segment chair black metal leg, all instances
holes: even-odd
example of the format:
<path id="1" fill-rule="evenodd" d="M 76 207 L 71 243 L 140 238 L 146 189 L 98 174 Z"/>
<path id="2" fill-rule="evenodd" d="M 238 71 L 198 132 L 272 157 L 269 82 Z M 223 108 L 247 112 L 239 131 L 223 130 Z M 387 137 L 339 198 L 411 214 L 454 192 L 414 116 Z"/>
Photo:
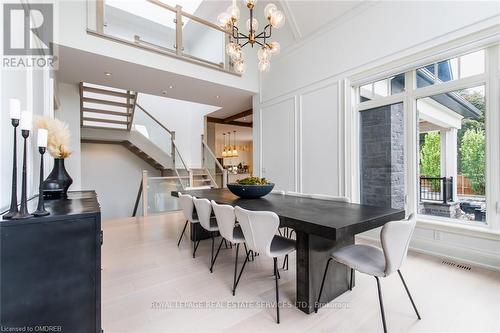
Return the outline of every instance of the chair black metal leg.
<path id="1" fill-rule="evenodd" d="M 223 243 L 225 240 L 223 237 L 222 239 L 219 246 L 214 258 L 212 260 L 210 270 L 211 274 L 213 271 L 213 267 L 215 263 L 221 248 Z"/>
<path id="2" fill-rule="evenodd" d="M 212 241 L 211 248 L 211 263 L 212 264 L 214 256 L 214 244 L 215 240 L 214 239 L 214 235 L 212 231 L 211 233 L 211 237 Z M 211 265 L 210 270 L 211 274 L 212 272 L 212 265 Z"/>
<path id="3" fill-rule="evenodd" d="M 193 233 L 193 251 L 192 255 L 194 259 L 195 258 L 196 248 L 197 250 L 196 229 L 197 224 L 192 224 L 192 229 L 191 229 Z M 199 240 L 198 243 L 199 245 Z"/>
<path id="4" fill-rule="evenodd" d="M 186 220 L 185 224 L 179 239 L 177 245 L 178 246 L 179 246 L 183 236 L 185 232 L 185 230 L 188 224 L 188 220 Z"/>
<path id="5" fill-rule="evenodd" d="M 245 250 L 246 255 L 249 255 L 249 253 L 246 243 L 243 243 Z"/>
<path id="6" fill-rule="evenodd" d="M 237 279 L 234 285 L 233 293 L 233 297 L 235 295 L 235 291 L 238 284 L 240 280 L 242 274 L 247 262 L 249 261 L 249 257 L 251 250 L 247 253 L 247 254 L 244 262 L 241 269 Z"/>
<path id="7" fill-rule="evenodd" d="M 354 270 L 352 267 L 350 270 L 350 277 L 349 290 L 352 291 L 353 283 L 354 274 Z"/>
<path id="8" fill-rule="evenodd" d="M 377 282 L 378 293 L 380 306 L 382 319 L 384 331 L 384 333 L 387 333 L 387 330 L 385 316 L 383 302 L 381 290 L 380 282 L 378 277 L 376 275 L 375 278 Z"/>
<path id="9" fill-rule="evenodd" d="M 282 269 L 285 269 L 285 266 L 287 271 L 288 269 L 288 253 L 287 256 L 286 254 L 283 262 Z"/>
<path id="10" fill-rule="evenodd" d="M 234 270 L 233 287 L 233 296 L 235 296 L 236 283 L 237 273 L 238 256 L 239 250 L 239 244 L 240 246 L 239 242 L 236 247 L 236 251 L 235 262 Z M 247 255 L 248 257 L 248 252 Z"/>
<path id="11" fill-rule="evenodd" d="M 278 228 L 278 232 L 280 236 L 283 236 L 281 232 L 280 228 Z"/>
<path id="12" fill-rule="evenodd" d="M 407 286 L 400 270 L 398 270 L 398 273 L 400 277 L 406 291 L 408 296 L 409 297 L 413 307 L 419 320 L 421 319 L 421 317 L 413 300 L 409 290 Z"/>
<path id="13" fill-rule="evenodd" d="M 276 305 L 277 317 L 277 321 L 278 325 L 280 323 L 279 304 L 279 296 L 278 277 L 278 271 L 277 258 L 273 258 L 274 262 L 274 269 L 276 293 Z"/>
<path id="14" fill-rule="evenodd" d="M 314 306 L 315 313 L 317 313 L 320 302 L 323 289 L 325 281 L 330 263 L 332 260 L 332 258 L 329 258 L 327 262 L 322 280 L 322 281 L 318 297 L 318 299 Z"/>

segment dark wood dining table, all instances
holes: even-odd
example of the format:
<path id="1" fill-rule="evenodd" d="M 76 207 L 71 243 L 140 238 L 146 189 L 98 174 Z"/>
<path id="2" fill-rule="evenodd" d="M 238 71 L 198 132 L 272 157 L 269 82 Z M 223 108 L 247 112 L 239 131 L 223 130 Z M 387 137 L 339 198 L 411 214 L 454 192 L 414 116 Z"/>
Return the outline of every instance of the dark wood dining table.
<path id="1" fill-rule="evenodd" d="M 296 305 L 299 309 L 308 314 L 314 311 L 314 306 L 317 299 L 326 263 L 331 253 L 338 248 L 354 244 L 356 234 L 379 227 L 390 221 L 405 219 L 405 211 L 396 209 L 379 207 L 334 201 L 278 194 L 270 194 L 258 199 L 243 199 L 236 196 L 226 189 L 205 189 L 197 190 L 182 191 L 198 198 L 206 198 L 221 204 L 237 206 L 250 210 L 272 211 L 278 215 L 280 220 L 280 227 L 292 228 L 296 234 Z M 342 264 L 334 263 L 330 267 L 323 291 L 321 303 L 325 304 L 349 290 L 350 270 Z M 177 192 L 172 192 L 172 196 L 177 196 Z"/>

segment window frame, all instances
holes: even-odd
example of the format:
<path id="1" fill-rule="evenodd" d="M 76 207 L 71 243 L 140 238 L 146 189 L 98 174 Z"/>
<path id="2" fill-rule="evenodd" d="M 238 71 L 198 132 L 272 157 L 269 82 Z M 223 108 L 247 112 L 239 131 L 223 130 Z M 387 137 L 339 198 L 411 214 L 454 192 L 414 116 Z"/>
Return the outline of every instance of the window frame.
<path id="1" fill-rule="evenodd" d="M 480 230 L 496 232 L 500 231 L 500 186 L 493 186 L 500 183 L 500 174 L 494 170 L 493 165 L 500 165 L 500 43 L 497 37 L 494 42 L 490 41 L 481 45 L 469 45 L 465 42 L 454 49 L 454 52 L 433 53 L 430 49 L 421 60 L 417 60 L 407 57 L 408 63 L 401 59 L 397 68 L 390 68 L 384 71 L 381 67 L 378 74 L 364 73 L 359 74 L 345 80 L 345 86 L 350 88 L 346 98 L 346 111 L 350 113 L 346 117 L 346 128 L 350 128 L 351 133 L 345 142 L 350 143 L 351 150 L 346 154 L 346 177 L 351 177 L 346 183 L 346 191 L 356 202 L 360 202 L 360 169 L 361 162 L 359 132 L 359 112 L 370 109 L 403 101 L 405 117 L 404 121 L 405 141 L 405 189 L 406 193 L 405 206 L 406 213 L 417 212 L 418 199 L 417 194 L 418 150 L 417 115 L 417 100 L 438 94 L 484 85 L 486 102 L 486 206 L 486 222 L 469 222 L 456 220 L 448 221 L 444 218 L 438 218 L 417 214 L 417 220 L 427 225 L 437 224 L 441 227 L 465 229 L 476 228 Z M 484 73 L 448 81 L 436 83 L 428 86 L 417 88 L 417 70 L 428 64 L 436 64 L 443 61 L 478 51 L 484 49 Z M 360 98 L 359 87 L 396 75 L 401 73 L 405 73 L 405 90 L 398 94 L 372 100 L 361 102 Z"/>

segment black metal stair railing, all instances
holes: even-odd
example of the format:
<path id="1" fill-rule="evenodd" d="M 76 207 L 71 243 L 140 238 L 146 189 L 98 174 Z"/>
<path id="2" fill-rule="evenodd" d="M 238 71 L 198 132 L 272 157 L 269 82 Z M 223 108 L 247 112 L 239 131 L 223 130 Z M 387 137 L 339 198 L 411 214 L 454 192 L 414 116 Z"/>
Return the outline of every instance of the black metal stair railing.
<path id="1" fill-rule="evenodd" d="M 453 201 L 453 177 L 425 177 L 421 176 L 419 189 L 420 195 L 420 201 L 430 201 L 446 203 L 452 201 Z"/>

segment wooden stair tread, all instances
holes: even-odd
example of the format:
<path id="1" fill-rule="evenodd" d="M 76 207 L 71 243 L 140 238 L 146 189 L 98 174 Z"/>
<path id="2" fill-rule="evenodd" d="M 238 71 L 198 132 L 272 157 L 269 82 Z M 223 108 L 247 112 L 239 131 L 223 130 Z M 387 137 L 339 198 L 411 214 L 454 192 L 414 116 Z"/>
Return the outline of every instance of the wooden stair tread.
<path id="1" fill-rule="evenodd" d="M 122 92 L 113 91 L 104 89 L 91 87 L 85 86 L 82 87 L 82 88 L 84 92 L 89 92 L 101 94 L 105 95 L 109 95 L 117 97 L 130 98 L 130 99 L 134 98 L 135 95 L 133 94 Z"/>
<path id="2" fill-rule="evenodd" d="M 128 125 L 128 121 L 115 120 L 111 119 L 107 119 L 88 117 L 82 117 L 82 121 L 88 121 L 100 123 L 110 123 L 115 124 Z"/>
<path id="3" fill-rule="evenodd" d="M 91 98 L 87 97 L 83 97 L 82 100 L 84 102 L 99 104 L 102 104 L 116 106 L 127 108 L 131 108 L 135 105 L 131 104 L 121 102 L 111 101 L 110 101 L 102 99 Z"/>

